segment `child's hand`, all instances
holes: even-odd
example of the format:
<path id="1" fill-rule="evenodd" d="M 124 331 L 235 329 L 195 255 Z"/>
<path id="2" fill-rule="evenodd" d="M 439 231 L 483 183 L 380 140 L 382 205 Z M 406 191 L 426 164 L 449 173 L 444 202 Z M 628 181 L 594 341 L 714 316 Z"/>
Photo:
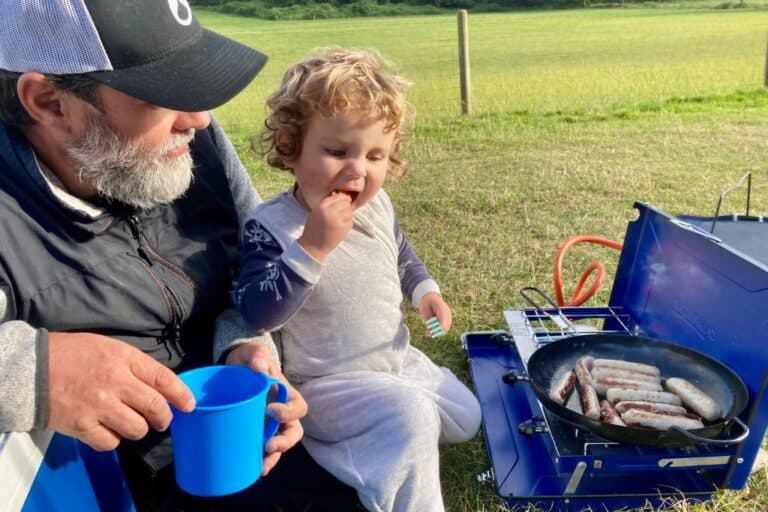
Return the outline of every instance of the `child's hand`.
<path id="1" fill-rule="evenodd" d="M 347 235 L 352 228 L 353 222 L 353 210 L 351 197 L 345 193 L 333 192 L 319 203 L 310 213 L 302 235 L 298 240 L 302 247 L 316 259 L 321 262 L 335 249 Z"/>
<path id="2" fill-rule="evenodd" d="M 450 308 L 439 293 L 432 292 L 423 296 L 418 307 L 423 320 L 427 320 L 433 316 L 437 318 L 444 333 L 448 331 L 452 325 L 452 313 Z"/>

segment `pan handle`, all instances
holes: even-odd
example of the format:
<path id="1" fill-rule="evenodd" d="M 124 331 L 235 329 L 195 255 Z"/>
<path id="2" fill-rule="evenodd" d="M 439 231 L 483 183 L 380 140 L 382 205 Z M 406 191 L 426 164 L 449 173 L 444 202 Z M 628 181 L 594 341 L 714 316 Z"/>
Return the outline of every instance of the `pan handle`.
<path id="1" fill-rule="evenodd" d="M 751 429 L 737 417 L 733 417 L 733 421 L 739 425 L 743 432 L 735 438 L 729 439 L 712 439 L 700 436 L 697 435 L 678 427 L 671 427 L 676 431 L 685 437 L 692 440 L 702 443 L 718 445 L 728 445 L 741 443 L 743 441 L 748 437 Z"/>

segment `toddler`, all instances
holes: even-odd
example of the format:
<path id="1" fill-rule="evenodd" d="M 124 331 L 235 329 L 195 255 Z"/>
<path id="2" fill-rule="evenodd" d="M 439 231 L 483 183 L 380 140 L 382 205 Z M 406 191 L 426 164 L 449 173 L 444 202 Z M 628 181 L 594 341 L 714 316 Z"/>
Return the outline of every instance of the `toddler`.
<path id="1" fill-rule="evenodd" d="M 293 173 L 295 185 L 260 206 L 249 217 L 244 232 L 241 273 L 236 293 L 238 307 L 250 326 L 260 333 L 272 331 L 281 347 L 283 371 L 309 403 L 303 443 L 313 459 L 355 490 L 366 508 L 373 511 L 442 511 L 438 443 L 461 443 L 473 438 L 480 426 L 480 406 L 474 395 L 448 369 L 439 367 L 410 344 L 401 304 L 405 296 L 418 308 L 424 320 L 435 316 L 444 332 L 452 325 L 451 311 L 440 295 L 439 289 L 401 231 L 389 199 L 382 186 L 388 174 L 397 177 L 405 169 L 398 152 L 409 109 L 404 93 L 409 83 L 389 71 L 375 54 L 336 48 L 306 58 L 286 71 L 279 88 L 267 101 L 269 111 L 262 137 L 270 165 Z"/>

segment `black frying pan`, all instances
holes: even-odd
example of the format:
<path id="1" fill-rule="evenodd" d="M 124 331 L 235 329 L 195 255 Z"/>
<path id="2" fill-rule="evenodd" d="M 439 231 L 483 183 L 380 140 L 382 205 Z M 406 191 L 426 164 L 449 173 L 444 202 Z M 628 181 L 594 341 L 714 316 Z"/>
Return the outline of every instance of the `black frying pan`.
<path id="1" fill-rule="evenodd" d="M 747 406 L 748 392 L 742 380 L 730 369 L 716 360 L 697 351 L 666 341 L 630 335 L 598 334 L 584 334 L 561 339 L 537 349 L 530 357 L 527 366 L 529 378 L 536 396 L 547 409 L 564 420 L 608 440 L 626 443 L 659 446 L 681 446 L 699 443 L 722 444 L 737 444 L 747 437 L 749 430 L 737 417 Z M 596 358 L 618 359 L 654 365 L 660 369 L 662 378 L 681 377 L 691 382 L 713 398 L 725 413 L 723 417 L 709 424 L 705 422 L 705 428 L 688 431 L 673 429 L 666 431 L 651 429 L 618 426 L 591 419 L 563 405 L 558 404 L 549 398 L 548 394 L 553 381 L 572 368 L 577 359 L 588 354 Z M 735 421 L 744 431 L 736 439 L 721 439 L 722 434 Z"/>

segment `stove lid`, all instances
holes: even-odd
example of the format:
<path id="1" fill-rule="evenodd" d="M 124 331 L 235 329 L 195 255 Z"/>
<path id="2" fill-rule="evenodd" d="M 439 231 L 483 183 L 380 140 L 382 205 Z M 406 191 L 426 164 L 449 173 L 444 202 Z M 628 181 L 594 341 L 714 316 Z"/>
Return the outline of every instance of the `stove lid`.
<path id="1" fill-rule="evenodd" d="M 738 372 L 750 374 L 753 393 L 759 387 L 764 369 L 768 367 L 768 266 L 708 232 L 648 205 L 636 203 L 640 218 L 629 223 L 610 299 L 610 305 L 621 305 L 649 336 L 681 343 L 718 359 Z M 765 223 L 748 223 L 763 232 Z"/>
<path id="2" fill-rule="evenodd" d="M 640 218 L 629 223 L 609 304 L 622 306 L 648 336 L 681 344 L 711 356 L 733 369 L 744 380 L 749 392 L 753 430 L 745 444 L 747 453 L 761 444 L 768 421 L 768 398 L 763 395 L 768 378 L 768 265 L 745 251 L 754 251 L 752 229 L 762 233 L 766 228 L 765 223 L 754 221 L 719 222 L 714 235 L 687 221 L 692 218 L 675 218 L 649 205 L 636 203 Z M 743 244 L 745 238 L 736 234 L 743 230 L 750 232 L 747 244 Z M 735 237 L 737 246 L 731 245 L 725 238 L 726 233 Z M 763 239 L 758 247 L 766 247 Z"/>
<path id="3" fill-rule="evenodd" d="M 730 247 L 742 253 L 748 258 L 752 258 L 764 265 L 768 265 L 768 219 L 762 216 L 752 216 L 730 215 L 731 216 L 707 217 L 685 216 L 678 217 L 679 220 L 686 222 L 712 236 L 716 237 Z"/>

